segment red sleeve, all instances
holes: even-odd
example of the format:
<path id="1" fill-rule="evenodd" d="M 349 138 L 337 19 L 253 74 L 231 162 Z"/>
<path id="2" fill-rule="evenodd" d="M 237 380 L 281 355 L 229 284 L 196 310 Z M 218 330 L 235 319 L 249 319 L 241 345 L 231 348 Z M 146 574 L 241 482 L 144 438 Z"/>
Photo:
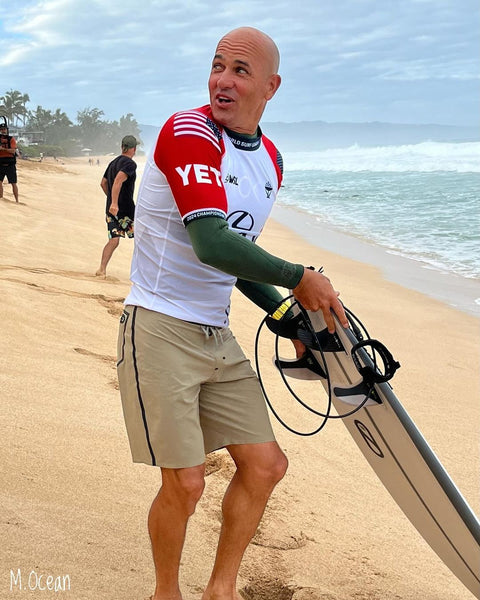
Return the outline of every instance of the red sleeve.
<path id="1" fill-rule="evenodd" d="M 193 219 L 205 216 L 217 216 L 226 217 L 227 209 L 227 201 L 221 175 L 221 161 L 224 147 L 220 131 L 210 118 L 197 109 L 175 114 L 166 122 L 159 135 L 154 153 L 154 159 L 157 166 L 165 175 L 172 191 L 180 214 L 186 223 Z"/>

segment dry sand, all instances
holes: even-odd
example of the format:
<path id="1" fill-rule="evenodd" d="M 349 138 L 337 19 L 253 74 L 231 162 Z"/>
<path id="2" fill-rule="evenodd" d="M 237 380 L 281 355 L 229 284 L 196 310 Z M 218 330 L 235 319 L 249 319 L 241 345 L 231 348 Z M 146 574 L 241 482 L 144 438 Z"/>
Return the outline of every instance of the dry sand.
<path id="1" fill-rule="evenodd" d="M 101 158 L 101 166 L 89 166 L 87 159 L 40 163 L 19 162 L 20 205 L 14 204 L 9 185 L 0 204 L 3 239 L 0 267 L 1 295 L 1 442 L 0 598 L 71 598 L 77 600 L 142 600 L 152 592 L 154 579 L 146 527 L 146 513 L 160 483 L 160 470 L 131 463 L 116 381 L 115 352 L 118 319 L 127 290 L 132 241 L 124 240 L 114 255 L 105 281 L 94 277 L 106 239 L 103 194 L 98 186 L 107 158 Z M 239 584 L 250 600 L 471 600 L 472 596 L 429 548 L 388 495 L 340 422 L 335 420 L 314 438 L 298 438 L 274 423 L 279 441 L 291 461 L 288 474 L 275 492 L 242 567 Z M 362 318 L 372 335 L 387 345 L 402 365 L 393 382 L 395 391 L 477 514 L 479 510 L 479 386 L 478 319 L 383 279 L 376 268 L 314 248 L 283 226 L 270 222 L 262 239 L 264 248 L 300 263 L 323 265 L 346 304 Z M 212 564 L 219 525 L 221 497 L 233 468 L 222 451 L 210 458 L 206 491 L 189 526 L 181 577 L 185 600 L 198 600 Z M 253 340 L 263 313 L 235 292 L 231 326 L 249 356 L 253 359 Z M 290 400 L 268 374 L 272 351 L 267 337 L 260 354 L 273 399 L 285 408 Z M 47 590 L 48 576 L 59 588 L 57 592 Z M 25 591 L 20 591 L 14 577 L 21 575 Z M 305 430 L 312 425 L 311 419 L 302 416 Z"/>

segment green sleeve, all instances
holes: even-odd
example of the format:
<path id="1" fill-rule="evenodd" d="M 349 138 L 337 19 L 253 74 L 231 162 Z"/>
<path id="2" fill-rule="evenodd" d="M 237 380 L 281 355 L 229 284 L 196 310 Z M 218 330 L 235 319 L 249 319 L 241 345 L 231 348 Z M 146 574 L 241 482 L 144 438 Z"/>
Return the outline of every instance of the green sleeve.
<path id="1" fill-rule="evenodd" d="M 195 253 L 200 261 L 211 266 L 244 280 L 281 286 L 292 289 L 297 286 L 303 274 L 304 269 L 302 265 L 289 262 L 270 254 L 246 238 L 230 230 L 225 219 L 215 217 L 207 217 L 192 221 L 186 228 Z"/>
<path id="2" fill-rule="evenodd" d="M 281 304 L 283 297 L 275 287 L 269 284 L 259 283 L 241 279 L 237 279 L 236 286 L 246 297 L 266 312 L 270 314 Z"/>

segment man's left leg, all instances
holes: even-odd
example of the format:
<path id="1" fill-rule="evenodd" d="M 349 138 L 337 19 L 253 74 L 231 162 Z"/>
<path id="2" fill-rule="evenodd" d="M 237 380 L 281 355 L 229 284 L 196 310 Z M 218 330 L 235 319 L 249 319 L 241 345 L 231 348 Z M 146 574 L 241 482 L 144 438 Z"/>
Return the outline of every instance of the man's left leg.
<path id="1" fill-rule="evenodd" d="M 12 191 L 15 198 L 16 203 L 20 202 L 19 201 L 19 199 L 18 188 L 17 183 L 12 183 Z"/>
<path id="2" fill-rule="evenodd" d="M 264 511 L 268 500 L 276 484 L 283 478 L 288 464 L 287 459 L 276 442 L 233 445 L 226 447 L 238 467 L 224 496 L 222 507 L 223 519 L 214 567 L 202 600 L 241 600 L 236 591 L 236 581 L 242 558 L 247 547 L 255 533 Z"/>

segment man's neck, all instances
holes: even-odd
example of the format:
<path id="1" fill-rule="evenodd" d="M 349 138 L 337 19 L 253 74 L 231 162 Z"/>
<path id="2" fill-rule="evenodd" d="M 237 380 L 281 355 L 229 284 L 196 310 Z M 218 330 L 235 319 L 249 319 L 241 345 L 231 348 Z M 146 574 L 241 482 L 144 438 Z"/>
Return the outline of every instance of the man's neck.
<path id="1" fill-rule="evenodd" d="M 240 149 L 245 150 L 256 150 L 260 146 L 262 133 L 260 127 L 257 127 L 257 132 L 254 134 L 250 134 L 240 133 L 229 129 L 224 126 L 224 129 L 234 146 Z"/>

